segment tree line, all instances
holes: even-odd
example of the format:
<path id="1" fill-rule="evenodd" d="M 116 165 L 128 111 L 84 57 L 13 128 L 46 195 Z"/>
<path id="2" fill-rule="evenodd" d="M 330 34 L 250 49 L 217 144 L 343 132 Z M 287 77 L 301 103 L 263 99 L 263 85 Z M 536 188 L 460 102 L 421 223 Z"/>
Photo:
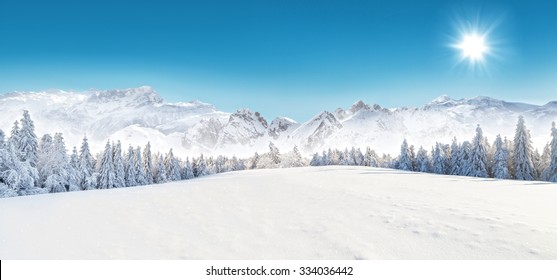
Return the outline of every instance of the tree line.
<path id="1" fill-rule="evenodd" d="M 390 168 L 411 171 L 489 178 L 528 180 L 539 180 L 557 182 L 557 129 L 553 121 L 551 131 L 551 141 L 546 144 L 541 155 L 537 149 L 533 149 L 529 131 L 526 127 L 523 117 L 519 117 L 514 138 L 509 140 L 498 135 L 491 145 L 478 124 L 473 140 L 459 143 L 455 137 L 451 144 L 436 143 L 429 152 L 421 146 L 416 152 L 415 147 L 403 141 L 399 155 L 394 159 L 388 154 L 379 155 L 368 146 L 364 153 L 358 148 L 340 150 L 331 148 L 321 153 L 315 153 L 309 163 L 302 155 L 296 146 L 283 155 L 271 141 L 268 152 L 261 154 L 255 153 L 252 157 L 244 159 L 222 156 L 206 157 L 202 154 L 198 157 L 182 159 L 174 155 L 172 148 L 166 153 L 152 152 L 149 141 L 143 148 L 130 146 L 124 151 L 120 142 L 107 141 L 103 151 L 93 156 L 90 150 L 87 137 L 84 137 L 79 150 L 75 146 L 68 155 L 62 133 L 46 134 L 38 140 L 33 122 L 28 111 L 24 111 L 21 121 L 15 121 L 8 139 L 0 129 L 0 197 L 8 197 L 48 193 L 98 189 L 118 188 L 156 184 L 180 180 L 186 180 L 218 173 L 249 169 L 274 168 L 333 165 L 353 165 Z"/>
<path id="2" fill-rule="evenodd" d="M 451 144 L 436 143 L 429 151 L 422 147 L 417 150 L 404 139 L 401 145 L 400 154 L 394 159 L 389 155 L 378 156 L 376 152 L 367 146 L 365 154 L 358 148 L 346 149 L 342 151 L 334 149 L 314 154 L 310 163 L 311 166 L 330 165 L 356 165 L 391 168 L 403 170 L 441 174 L 489 178 L 527 180 L 537 180 L 553 182 L 557 182 L 557 129 L 553 121 L 550 132 L 551 140 L 545 145 L 541 155 L 537 149 L 533 149 L 530 133 L 522 116 L 520 116 L 517 123 L 514 139 L 509 140 L 498 135 L 492 145 L 484 135 L 480 125 L 477 126 L 475 135 L 471 141 L 458 142 L 454 137 Z"/>
<path id="3" fill-rule="evenodd" d="M 292 152 L 281 155 L 278 148 L 271 142 L 269 146 L 269 152 L 261 155 L 257 153 L 249 159 L 240 159 L 235 156 L 229 157 L 220 155 L 216 157 L 206 157 L 202 154 L 198 157 L 182 159 L 174 155 L 172 148 L 165 154 L 153 152 L 149 141 L 144 147 L 129 147 L 123 151 L 120 141 L 113 142 L 107 141 L 103 151 L 93 156 L 89 147 L 88 138 L 84 137 L 79 150 L 75 147 L 68 153 L 62 133 L 45 134 L 39 140 L 35 133 L 35 127 L 28 111 L 24 111 L 21 121 L 15 121 L 8 139 L 0 129 L 0 197 L 8 197 L 38 194 L 98 189 L 106 189 L 158 184 L 172 181 L 185 180 L 225 172 L 248 169 L 304 166 L 306 164 L 296 146 Z"/>

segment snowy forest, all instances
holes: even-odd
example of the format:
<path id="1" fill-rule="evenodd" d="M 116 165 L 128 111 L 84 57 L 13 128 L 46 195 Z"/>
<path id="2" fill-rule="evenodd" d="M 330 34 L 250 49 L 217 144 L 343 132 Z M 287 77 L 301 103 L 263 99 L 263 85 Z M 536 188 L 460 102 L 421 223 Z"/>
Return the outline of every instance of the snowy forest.
<path id="1" fill-rule="evenodd" d="M 15 121 L 8 140 L 0 129 L 0 197 L 10 197 L 37 194 L 84 190 L 116 188 L 165 183 L 171 181 L 184 180 L 219 173 L 247 169 L 307 166 L 296 146 L 291 152 L 281 155 L 278 149 L 272 142 L 269 146 L 269 152 L 261 155 L 256 154 L 248 160 L 239 159 L 234 156 L 230 158 L 224 156 L 212 157 L 200 156 L 196 158 L 182 160 L 174 155 L 171 148 L 165 155 L 153 151 L 149 142 L 143 148 L 130 146 L 123 152 L 121 142 L 107 142 L 103 151 L 94 157 L 90 151 L 87 136 L 83 138 L 79 152 L 75 146 L 69 156 L 62 133 L 46 134 L 38 140 L 33 122 L 28 111 L 24 111 L 22 120 Z"/>
<path id="2" fill-rule="evenodd" d="M 551 129 L 551 141 L 546 144 L 541 155 L 537 149 L 533 149 L 529 131 L 526 126 L 522 115 L 518 120 L 514 140 L 502 139 L 499 134 L 492 145 L 483 134 L 481 127 L 477 125 L 476 134 L 472 140 L 459 143 L 455 137 L 451 144 L 437 143 L 429 152 L 422 147 L 417 150 L 404 139 L 399 156 L 393 160 L 389 155 L 378 156 L 375 151 L 368 147 L 364 155 L 360 149 L 354 149 L 341 151 L 328 149 L 321 154 L 315 153 L 309 164 L 313 166 L 332 165 L 355 165 L 390 168 L 403 170 L 441 174 L 502 179 L 535 180 L 557 182 L 557 129 L 553 121 Z"/>
<path id="3" fill-rule="evenodd" d="M 174 155 L 172 149 L 164 154 L 153 152 L 149 142 L 143 148 L 130 146 L 124 151 L 120 141 L 112 142 L 108 140 L 103 151 L 93 156 L 89 148 L 87 137 L 84 137 L 79 150 L 74 146 L 69 156 L 62 133 L 46 134 L 39 139 L 36 135 L 34 124 L 28 111 L 24 111 L 21 121 L 15 121 L 8 139 L 0 129 L 0 197 L 7 197 L 60 192 L 128 187 L 163 183 L 171 181 L 184 180 L 224 172 L 249 169 L 294 167 L 308 166 L 308 162 L 296 147 L 283 155 L 271 141 L 268 152 L 245 159 L 240 159 L 234 156 L 230 158 L 224 156 L 188 158 L 184 160 Z M 455 137 L 451 145 L 438 143 L 429 152 L 421 146 L 418 151 L 404 139 L 399 157 L 393 158 L 384 154 L 380 157 L 373 149 L 367 147 L 364 153 L 358 148 L 340 150 L 330 149 L 319 154 L 315 153 L 309 162 L 310 166 L 337 165 L 353 165 L 390 168 L 412 171 L 465 176 L 505 179 L 557 181 L 557 129 L 554 122 L 551 129 L 551 142 L 546 144 L 541 154 L 532 147 L 530 135 L 523 118 L 519 117 L 514 140 L 503 139 L 499 135 L 491 145 L 485 137 L 479 124 L 472 142 L 466 141 L 459 143 Z"/>

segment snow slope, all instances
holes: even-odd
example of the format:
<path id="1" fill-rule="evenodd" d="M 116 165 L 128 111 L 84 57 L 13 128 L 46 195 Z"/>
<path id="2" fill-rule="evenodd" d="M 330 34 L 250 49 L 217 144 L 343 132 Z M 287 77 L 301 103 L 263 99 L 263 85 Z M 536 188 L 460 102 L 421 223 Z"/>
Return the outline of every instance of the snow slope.
<path id="1" fill-rule="evenodd" d="M 0 259 L 286 259 L 557 259 L 557 185 L 537 182 L 504 181 L 404 172 L 395 170 L 360 167 L 331 167 L 255 170 L 227 173 L 186 181 L 151 186 L 9 198 L 0 200 Z"/>

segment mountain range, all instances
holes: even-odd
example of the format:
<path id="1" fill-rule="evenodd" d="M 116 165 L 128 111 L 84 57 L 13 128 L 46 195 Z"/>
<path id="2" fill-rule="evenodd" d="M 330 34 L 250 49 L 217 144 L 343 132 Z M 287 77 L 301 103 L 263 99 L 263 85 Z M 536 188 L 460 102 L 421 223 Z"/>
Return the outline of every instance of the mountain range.
<path id="1" fill-rule="evenodd" d="M 278 117 L 271 120 L 254 110 L 240 109 L 235 112 L 222 112 L 212 105 L 198 101 L 168 103 L 150 86 L 119 90 L 91 90 L 84 92 L 53 90 L 33 92 L 14 92 L 0 95 L 0 110 L 3 116 L 0 120 L 0 127 L 8 135 L 14 121 L 20 119 L 23 110 L 28 110 L 35 123 L 36 132 L 39 137 L 46 133 L 63 132 L 68 147 L 79 146 L 84 135 L 87 136 L 94 151 L 100 151 L 107 140 L 120 140 L 124 145 L 143 146 L 149 140 L 155 150 L 165 151 L 170 148 L 181 155 L 222 154 L 244 156 L 267 151 L 271 140 L 279 149 L 290 150 L 296 144 L 305 155 L 328 148 L 365 147 L 370 146 L 380 153 L 398 154 L 400 144 L 405 137 L 414 146 L 430 147 L 436 142 L 449 143 L 454 136 L 460 141 L 472 139 L 478 123 L 491 143 L 498 133 L 512 140 L 518 115 L 523 115 L 530 130 L 534 146 L 539 149 L 549 141 L 551 122 L 557 120 L 557 102 L 553 101 L 543 105 L 509 102 L 488 97 L 453 99 L 445 95 L 437 98 L 421 107 L 407 108 L 385 108 L 377 104 L 368 104 L 359 100 L 348 108 L 320 112 L 310 119 L 301 123 L 286 117 Z"/>

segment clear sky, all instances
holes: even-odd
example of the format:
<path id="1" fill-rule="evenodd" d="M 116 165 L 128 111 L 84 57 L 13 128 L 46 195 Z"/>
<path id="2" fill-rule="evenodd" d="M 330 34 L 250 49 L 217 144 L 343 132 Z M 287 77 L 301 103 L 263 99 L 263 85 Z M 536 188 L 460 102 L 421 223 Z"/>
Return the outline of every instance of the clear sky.
<path id="1" fill-rule="evenodd" d="M 557 1 L 550 0 L 498 1 L 399 0 L 373 1 L 286 0 L 278 1 L 172 1 L 164 0 L 150 1 L 0 0 L 0 93 L 55 88 L 73 90 L 124 88 L 151 85 L 168 101 L 187 101 L 196 99 L 213 104 L 225 112 L 245 107 L 259 111 L 269 119 L 281 115 L 304 121 L 324 109 L 333 110 L 338 106 L 347 107 L 359 99 L 388 107 L 419 106 L 442 94 L 457 98 L 485 95 L 497 98 L 541 104 L 557 99 Z M 484 37 L 487 50 L 475 63 L 462 58 L 462 38 L 472 31 Z"/>

